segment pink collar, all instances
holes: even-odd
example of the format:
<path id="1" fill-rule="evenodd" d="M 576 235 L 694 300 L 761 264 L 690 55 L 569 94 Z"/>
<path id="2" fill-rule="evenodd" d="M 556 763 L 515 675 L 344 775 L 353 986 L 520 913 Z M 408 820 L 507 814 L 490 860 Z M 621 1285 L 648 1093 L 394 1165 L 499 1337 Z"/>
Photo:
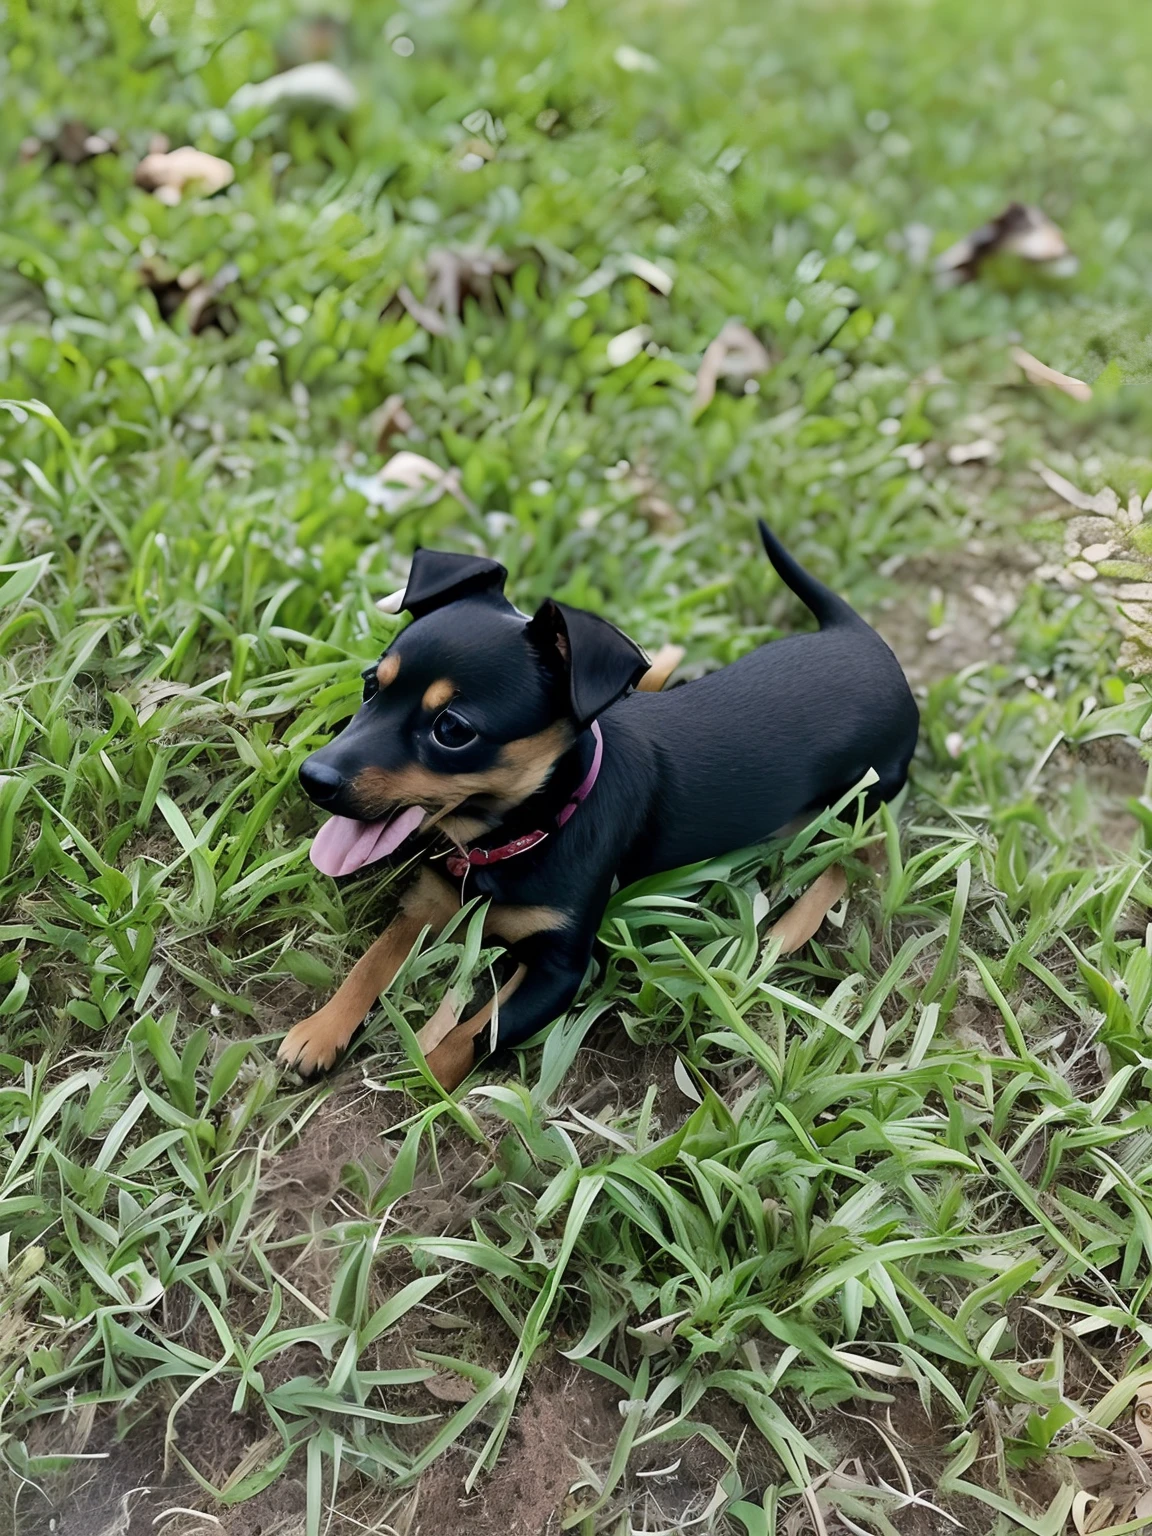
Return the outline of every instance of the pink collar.
<path id="1" fill-rule="evenodd" d="M 464 878 L 472 867 L 483 867 L 506 860 L 531 849 L 550 835 L 547 830 L 535 830 L 498 847 L 489 849 L 480 848 L 454 852 L 447 857 L 446 867 L 454 878 Z M 563 827 L 591 792 L 599 775 L 603 757 L 603 738 L 598 723 L 594 721 L 590 727 L 595 743 L 594 755 L 588 773 L 558 814 L 556 820 L 557 829 Z"/>

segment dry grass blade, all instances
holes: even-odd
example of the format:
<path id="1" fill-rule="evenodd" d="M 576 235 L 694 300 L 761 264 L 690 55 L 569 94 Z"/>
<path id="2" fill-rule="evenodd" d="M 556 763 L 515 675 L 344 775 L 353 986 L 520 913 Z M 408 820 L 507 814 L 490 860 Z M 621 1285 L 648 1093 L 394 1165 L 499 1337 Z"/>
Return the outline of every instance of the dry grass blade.
<path id="1" fill-rule="evenodd" d="M 426 1056 L 457 1026 L 466 999 L 455 989 L 450 988 L 446 993 L 430 1019 L 416 1034 L 417 1042 Z"/>
<path id="2" fill-rule="evenodd" d="M 440 248 L 429 252 L 425 264 L 428 283 L 426 303 L 445 317 L 460 317 L 465 301 L 469 296 L 483 303 L 494 295 L 493 277 L 508 276 L 515 272 L 518 262 L 499 251 L 479 249 L 455 250 Z"/>
<path id="3" fill-rule="evenodd" d="M 768 933 L 769 939 L 780 939 L 780 954 L 789 954 L 800 948 L 814 936 L 829 912 L 843 896 L 847 888 L 846 877 L 842 868 L 837 865 L 827 868 L 773 926 Z"/>
<path id="4" fill-rule="evenodd" d="M 386 452 L 393 437 L 398 435 L 407 436 L 414 433 L 415 424 L 405 405 L 404 396 L 392 393 L 368 419 L 376 450 L 381 453 Z"/>
<path id="5" fill-rule="evenodd" d="M 398 301 L 413 319 L 427 332 L 438 337 L 446 337 L 449 333 L 449 328 L 442 316 L 433 308 L 417 299 L 407 285 L 401 285 L 396 294 Z"/>
<path id="6" fill-rule="evenodd" d="M 743 382 L 770 369 L 772 360 L 768 351 L 753 332 L 740 322 L 729 321 L 705 351 L 697 376 L 692 402 L 693 415 L 700 415 L 713 400 L 719 380 L 723 378 L 737 379 Z"/>
<path id="7" fill-rule="evenodd" d="M 1038 386 L 1056 388 L 1073 399 L 1083 403 L 1093 398 L 1091 386 L 1080 380 L 1053 369 L 1019 347 L 1012 347 L 1010 357 L 1021 368 L 1029 382 Z"/>
<path id="8" fill-rule="evenodd" d="M 673 644 L 662 645 L 652 658 L 651 666 L 636 686 L 638 691 L 661 691 L 685 655 L 684 648 Z"/>

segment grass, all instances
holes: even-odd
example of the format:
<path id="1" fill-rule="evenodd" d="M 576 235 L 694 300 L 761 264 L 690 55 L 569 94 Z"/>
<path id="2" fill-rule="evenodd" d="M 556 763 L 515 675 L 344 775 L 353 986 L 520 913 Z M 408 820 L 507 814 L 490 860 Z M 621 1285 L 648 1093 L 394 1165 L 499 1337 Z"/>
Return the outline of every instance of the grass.
<path id="1" fill-rule="evenodd" d="M 1039 460 L 1088 494 L 1149 495 L 1152 200 L 1142 140 L 1152 23 L 1132 6 L 1004 3 L 628 4 L 356 4 L 337 47 L 363 98 L 348 122 L 230 116 L 231 94 L 301 47 L 288 4 L 10 4 L 5 9 L 0 218 L 0 754 L 0 1452 L 14 1531 L 162 1531 L 521 1530 L 733 1532 L 997 1533 L 1140 1529 L 1132 1405 L 1152 1376 L 1152 1196 L 1149 692 L 1120 667 L 1122 624 L 1107 594 L 1064 574 L 1069 512 L 1034 471 Z M 422 1070 L 412 1037 L 447 986 L 490 985 L 477 911 L 411 958 L 352 1057 L 331 1082 L 301 1089 L 273 1067 L 278 1036 L 332 987 L 388 914 L 391 892 L 372 881 L 337 890 L 311 868 L 296 766 L 354 706 L 360 670 L 394 630 L 371 600 L 398 585 L 417 540 L 498 555 L 523 607 L 549 593 L 602 610 L 648 645 L 683 643 L 689 672 L 727 661 L 799 620 L 753 547 L 756 514 L 893 636 L 922 696 L 923 737 L 909 794 L 868 824 L 846 803 L 822 832 L 622 892 L 604 922 L 607 967 L 543 1041 L 449 1101 Z M 1015 197 L 1044 204 L 1081 258 L 1075 277 L 993 265 L 976 284 L 940 292 L 918 252 L 922 225 L 938 251 Z M 457 471 L 461 492 L 389 511 L 355 488 L 381 464 L 370 413 L 399 392 L 415 426 L 394 441 Z M 433 336 L 394 298 L 403 283 L 421 297 L 430 250 L 498 248 L 511 269 Z M 131 183 L 154 131 L 226 156 L 238 170 L 228 192 L 169 209 Z M 849 902 L 799 956 L 783 961 L 763 939 L 767 916 L 835 859 L 851 873 Z M 159 259 L 210 278 L 232 263 L 230 334 L 163 319 L 139 267 Z M 725 389 L 693 420 L 693 377 L 707 343 L 738 316 L 773 350 L 756 392 Z M 19 160 L 20 141 L 72 115 L 119 132 L 121 151 L 74 165 Z M 1012 341 L 1096 387 L 1086 406 L 1027 386 L 1007 358 Z M 1140 579 L 1148 522 L 1124 532 L 1115 577 Z M 944 450 L 981 437 L 992 457 L 955 466 Z M 639 326 L 641 350 L 621 365 L 609 341 Z M 635 274 L 636 257 L 662 266 L 667 295 Z"/>

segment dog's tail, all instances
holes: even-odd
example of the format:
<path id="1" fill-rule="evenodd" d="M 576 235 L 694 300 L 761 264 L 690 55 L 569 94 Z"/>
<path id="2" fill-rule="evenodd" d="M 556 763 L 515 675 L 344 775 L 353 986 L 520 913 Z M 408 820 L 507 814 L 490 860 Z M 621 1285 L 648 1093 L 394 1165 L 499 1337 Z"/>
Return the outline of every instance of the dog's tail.
<path id="1" fill-rule="evenodd" d="M 800 598 L 817 619 L 821 629 L 850 624 L 859 625 L 864 623 L 847 602 L 810 575 L 788 552 L 761 518 L 758 525 L 763 544 L 774 569 L 787 586 Z"/>

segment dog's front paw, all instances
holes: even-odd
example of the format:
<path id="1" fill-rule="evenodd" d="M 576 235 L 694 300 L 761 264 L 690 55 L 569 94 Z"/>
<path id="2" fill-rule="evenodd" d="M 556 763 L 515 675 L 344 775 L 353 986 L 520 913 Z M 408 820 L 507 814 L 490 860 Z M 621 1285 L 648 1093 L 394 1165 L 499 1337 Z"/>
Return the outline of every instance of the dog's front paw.
<path id="1" fill-rule="evenodd" d="M 320 1012 L 298 1023 L 289 1030 L 278 1050 L 278 1061 L 283 1067 L 294 1070 L 305 1078 L 330 1069 L 346 1042 L 342 1035 L 333 1031 Z"/>

